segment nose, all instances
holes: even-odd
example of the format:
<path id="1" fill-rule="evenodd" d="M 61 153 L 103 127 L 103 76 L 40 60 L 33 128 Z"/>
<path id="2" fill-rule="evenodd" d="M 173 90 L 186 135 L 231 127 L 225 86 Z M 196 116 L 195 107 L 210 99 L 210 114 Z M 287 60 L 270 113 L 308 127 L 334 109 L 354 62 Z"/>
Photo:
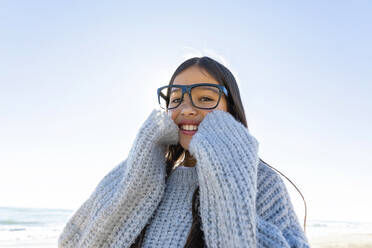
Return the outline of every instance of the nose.
<path id="1" fill-rule="evenodd" d="M 196 108 L 192 105 L 191 100 L 188 94 L 184 94 L 183 100 L 179 106 L 177 107 L 180 109 L 180 113 L 183 115 L 197 114 L 196 113 Z"/>

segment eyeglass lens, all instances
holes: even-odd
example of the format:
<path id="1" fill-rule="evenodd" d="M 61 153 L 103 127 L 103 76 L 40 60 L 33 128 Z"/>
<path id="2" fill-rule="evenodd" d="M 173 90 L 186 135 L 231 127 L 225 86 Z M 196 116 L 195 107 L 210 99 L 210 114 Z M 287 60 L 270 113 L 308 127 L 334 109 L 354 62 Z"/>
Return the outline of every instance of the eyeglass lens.
<path id="1" fill-rule="evenodd" d="M 214 86 L 196 86 L 191 89 L 191 99 L 195 106 L 199 108 L 215 108 L 217 105 L 220 97 L 219 88 Z M 169 86 L 161 90 L 161 94 L 166 98 L 161 97 L 160 102 L 162 108 L 167 108 L 167 99 L 169 99 L 169 103 L 168 108 L 175 108 L 179 106 L 181 102 L 182 94 L 182 89 L 178 87 Z"/>

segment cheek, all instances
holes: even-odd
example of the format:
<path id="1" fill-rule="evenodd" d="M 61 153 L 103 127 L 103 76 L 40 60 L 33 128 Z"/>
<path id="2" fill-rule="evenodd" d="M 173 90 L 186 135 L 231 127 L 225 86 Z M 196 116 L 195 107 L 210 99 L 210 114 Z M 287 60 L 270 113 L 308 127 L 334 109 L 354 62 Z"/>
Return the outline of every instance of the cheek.
<path id="1" fill-rule="evenodd" d="M 178 116 L 177 111 L 174 111 L 168 110 L 168 114 L 172 119 L 174 121 L 174 123 L 177 117 Z"/>
<path id="2" fill-rule="evenodd" d="M 227 105 L 228 107 L 227 101 L 225 97 L 222 97 L 220 100 L 220 101 L 217 107 L 216 108 L 216 109 L 226 111 L 224 112 L 228 112 L 228 108 Z"/>
<path id="3" fill-rule="evenodd" d="M 218 109 L 218 106 L 217 108 L 209 110 L 203 110 L 202 116 L 203 114 L 203 120 L 205 118 L 207 114 L 215 110 L 216 109 Z"/>

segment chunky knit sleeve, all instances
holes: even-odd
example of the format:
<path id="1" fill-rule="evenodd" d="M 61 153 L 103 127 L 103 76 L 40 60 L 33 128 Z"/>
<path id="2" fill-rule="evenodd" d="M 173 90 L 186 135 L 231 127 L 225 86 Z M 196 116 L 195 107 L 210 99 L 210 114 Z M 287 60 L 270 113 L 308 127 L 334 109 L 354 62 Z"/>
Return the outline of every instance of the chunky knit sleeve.
<path id="1" fill-rule="evenodd" d="M 178 127 L 164 111 L 154 109 L 151 113 L 138 132 L 127 158 L 112 170 L 103 178 L 90 196 L 68 221 L 58 239 L 58 248 L 77 247 L 129 247 L 149 220 L 159 203 L 163 195 L 165 187 L 165 158 L 166 144 L 178 144 Z"/>
<path id="2" fill-rule="evenodd" d="M 258 237 L 258 247 L 301 247 L 308 248 L 309 244 L 306 236 L 305 235 L 296 215 L 286 187 L 283 181 L 278 174 L 266 165 L 265 163 L 261 162 L 258 169 L 258 175 L 256 205 L 256 209 L 258 221 L 257 229 Z M 276 237 L 272 235 L 277 235 Z"/>
<path id="3" fill-rule="evenodd" d="M 306 239 L 294 219 L 295 214 L 289 206 L 290 202 L 284 187 L 279 180 L 273 181 L 271 190 L 279 196 L 279 204 L 269 200 L 260 199 L 262 213 L 270 213 L 271 216 L 261 216 L 257 211 L 258 184 L 258 167 L 259 163 L 258 150 L 258 142 L 241 123 L 236 120 L 230 113 L 219 110 L 214 110 L 206 115 L 191 140 L 189 146 L 190 153 L 196 158 L 200 192 L 200 213 L 202 221 L 201 227 L 204 233 L 205 241 L 208 248 L 223 247 L 309 247 Z M 289 224 L 281 226 L 282 221 Z M 282 208 L 287 209 L 282 212 Z M 275 219 L 279 222 L 271 221 Z"/>

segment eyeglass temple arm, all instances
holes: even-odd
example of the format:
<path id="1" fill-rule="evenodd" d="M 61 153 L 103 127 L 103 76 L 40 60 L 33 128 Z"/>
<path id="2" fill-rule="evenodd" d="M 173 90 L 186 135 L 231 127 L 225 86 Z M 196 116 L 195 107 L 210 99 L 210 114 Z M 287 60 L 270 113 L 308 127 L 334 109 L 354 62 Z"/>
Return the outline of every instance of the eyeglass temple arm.
<path id="1" fill-rule="evenodd" d="M 165 95 L 160 91 L 158 91 L 160 96 L 165 99 L 167 99 L 166 96 L 167 95 Z"/>

